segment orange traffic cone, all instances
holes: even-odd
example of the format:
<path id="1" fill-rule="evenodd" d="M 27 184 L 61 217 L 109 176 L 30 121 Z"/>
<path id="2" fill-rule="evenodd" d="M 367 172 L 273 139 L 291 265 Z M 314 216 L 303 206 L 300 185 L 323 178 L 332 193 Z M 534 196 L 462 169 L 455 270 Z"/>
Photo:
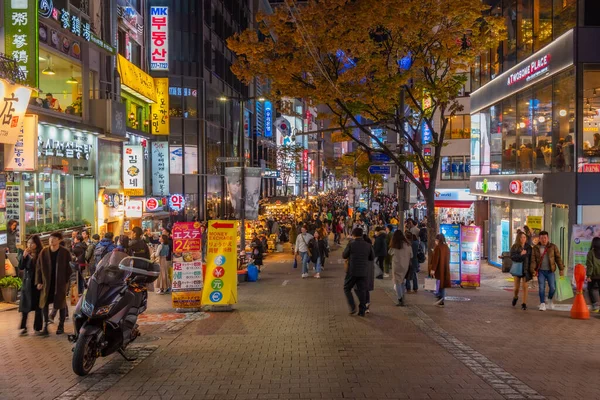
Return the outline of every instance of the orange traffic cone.
<path id="1" fill-rule="evenodd" d="M 586 275 L 586 271 L 584 266 L 580 264 L 575 266 L 574 276 L 576 283 L 576 289 L 577 289 L 573 305 L 570 312 L 571 318 L 576 319 L 590 319 L 590 313 L 583 295 L 583 286 L 585 279 Z"/>

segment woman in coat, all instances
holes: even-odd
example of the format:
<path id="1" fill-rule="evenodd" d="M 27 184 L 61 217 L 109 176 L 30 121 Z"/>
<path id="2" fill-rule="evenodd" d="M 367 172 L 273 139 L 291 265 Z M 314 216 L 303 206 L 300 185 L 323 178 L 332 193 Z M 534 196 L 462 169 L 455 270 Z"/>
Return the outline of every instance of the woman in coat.
<path id="1" fill-rule="evenodd" d="M 418 278 L 417 273 L 419 268 L 418 255 L 420 243 L 418 237 L 412 234 L 407 234 L 407 240 L 411 243 L 412 255 L 406 279 L 406 289 L 407 293 L 417 293 L 418 289 Z M 411 288 L 411 282 L 412 284 L 412 291 Z"/>
<path id="2" fill-rule="evenodd" d="M 446 242 L 445 236 L 442 234 L 437 234 L 435 238 L 435 247 L 429 265 L 430 275 L 439 281 L 439 286 L 438 299 L 434 304 L 440 307 L 444 307 L 445 292 L 446 288 L 450 288 L 451 284 L 449 263 L 450 257 L 450 250 Z"/>
<path id="3" fill-rule="evenodd" d="M 19 306 L 19 310 L 22 314 L 22 318 L 20 327 L 21 331 L 20 336 L 27 335 L 27 321 L 29 312 L 35 311 L 34 327 L 34 331 L 41 332 L 43 322 L 42 311 L 39 306 L 40 292 L 36 287 L 35 276 L 37 256 L 43 247 L 38 235 L 33 235 L 27 242 L 27 247 L 24 252 L 18 266 L 19 270 L 23 270 L 23 279 L 21 293 L 21 298 Z"/>
<path id="4" fill-rule="evenodd" d="M 393 235 L 389 252 L 392 258 L 391 260 L 392 270 L 392 280 L 397 293 L 398 302 L 396 306 L 405 306 L 404 297 L 404 292 L 405 286 L 404 281 L 408 271 L 413 254 L 411 245 L 401 230 L 397 230 Z"/>
<path id="5" fill-rule="evenodd" d="M 160 244 L 157 247 L 155 251 L 155 257 L 158 262 L 160 266 L 160 273 L 159 277 L 157 281 L 157 285 L 156 293 L 165 293 L 169 292 L 171 285 L 169 278 L 169 263 L 167 259 L 170 249 L 168 244 L 169 240 L 168 235 L 161 235 L 159 239 Z"/>
<path id="6" fill-rule="evenodd" d="M 532 252 L 532 247 L 528 242 L 528 238 L 525 232 L 519 232 L 516 237 L 515 243 L 513 245 L 510 250 L 510 257 L 513 263 L 522 263 L 522 273 L 519 275 L 513 275 L 514 279 L 514 296 L 512 302 L 513 307 L 517 304 L 519 291 L 522 283 L 523 293 L 523 297 L 522 310 L 527 310 L 528 283 L 532 278 L 530 267 L 529 269 Z"/>

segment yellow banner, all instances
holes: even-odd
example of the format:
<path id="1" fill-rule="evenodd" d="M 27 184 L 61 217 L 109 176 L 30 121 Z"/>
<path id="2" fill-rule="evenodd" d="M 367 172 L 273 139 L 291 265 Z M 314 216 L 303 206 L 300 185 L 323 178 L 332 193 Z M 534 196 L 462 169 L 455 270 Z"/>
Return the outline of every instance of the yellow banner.
<path id="1" fill-rule="evenodd" d="M 124 86 L 126 91 L 138 97 L 142 97 L 147 103 L 155 103 L 157 100 L 154 78 L 149 75 L 122 56 L 118 54 L 118 61 L 117 63 L 118 71 L 121 77 L 121 85 Z"/>
<path id="2" fill-rule="evenodd" d="M 526 223 L 529 228 L 535 233 L 539 233 L 542 229 L 542 216 L 527 216 L 526 219 Z"/>
<path id="3" fill-rule="evenodd" d="M 151 106 L 151 133 L 155 135 L 169 135 L 170 131 L 169 118 L 169 78 L 154 78 L 156 89 L 157 102 Z"/>
<path id="4" fill-rule="evenodd" d="M 238 222 L 229 220 L 210 220 L 208 226 L 207 254 L 206 259 L 207 262 L 202 299 L 202 305 L 228 305 L 237 303 L 237 228 Z"/>

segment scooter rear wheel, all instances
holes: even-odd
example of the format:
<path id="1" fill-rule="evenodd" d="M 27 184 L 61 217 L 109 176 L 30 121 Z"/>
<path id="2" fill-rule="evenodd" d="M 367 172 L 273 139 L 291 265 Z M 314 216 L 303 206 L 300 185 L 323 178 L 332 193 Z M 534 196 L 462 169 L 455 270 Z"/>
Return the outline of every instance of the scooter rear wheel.
<path id="1" fill-rule="evenodd" d="M 96 353 L 94 337 L 90 335 L 79 335 L 77 342 L 76 342 L 73 354 L 72 365 L 73 371 L 80 376 L 86 376 L 92 369 L 97 358 Z"/>

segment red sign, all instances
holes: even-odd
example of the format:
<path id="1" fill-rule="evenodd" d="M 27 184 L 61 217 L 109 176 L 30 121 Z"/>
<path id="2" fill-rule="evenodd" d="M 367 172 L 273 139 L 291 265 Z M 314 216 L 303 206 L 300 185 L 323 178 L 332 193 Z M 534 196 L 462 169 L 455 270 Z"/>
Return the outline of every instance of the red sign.
<path id="1" fill-rule="evenodd" d="M 515 181 L 511 181 L 509 187 L 510 192 L 514 194 L 521 194 L 522 192 L 522 185 L 521 181 L 517 180 L 513 180 Z"/>
<path id="2" fill-rule="evenodd" d="M 588 164 L 580 164 L 579 171 L 577 172 L 590 173 L 600 173 L 600 164 L 596 163 L 592 163 Z"/>
<path id="3" fill-rule="evenodd" d="M 303 169 L 307 171 L 308 171 L 308 157 L 309 151 L 307 150 L 303 150 Z"/>
<path id="4" fill-rule="evenodd" d="M 225 273 L 225 271 L 223 267 L 215 267 L 213 271 L 213 276 L 217 278 L 223 277 Z"/>
<path id="5" fill-rule="evenodd" d="M 530 81 L 532 79 L 544 73 L 548 70 L 550 64 L 551 54 L 546 54 L 538 59 L 533 61 L 526 66 L 519 70 L 514 73 L 510 74 L 507 80 L 507 85 L 510 86 L 522 80 Z"/>
<path id="6" fill-rule="evenodd" d="M 150 198 L 146 200 L 146 209 L 149 211 L 153 211 L 157 209 L 159 204 L 157 199 L 153 198 Z"/>
<path id="7" fill-rule="evenodd" d="M 199 222 L 178 222 L 174 224 L 172 232 L 173 246 L 173 252 L 177 253 L 199 251 L 201 250 L 201 230 Z"/>

